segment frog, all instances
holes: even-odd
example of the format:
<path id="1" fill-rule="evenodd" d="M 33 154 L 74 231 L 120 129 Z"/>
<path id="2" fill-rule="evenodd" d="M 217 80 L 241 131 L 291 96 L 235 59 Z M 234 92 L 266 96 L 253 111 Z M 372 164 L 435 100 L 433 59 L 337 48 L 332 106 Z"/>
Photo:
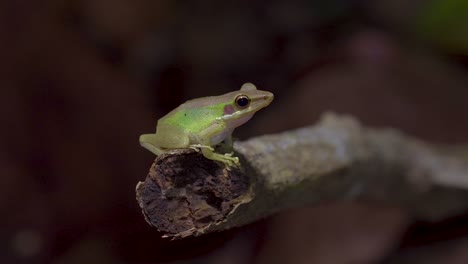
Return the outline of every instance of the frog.
<path id="1" fill-rule="evenodd" d="M 239 90 L 216 96 L 203 97 L 187 101 L 168 113 L 157 121 L 156 132 L 152 134 L 144 134 L 139 137 L 140 145 L 148 150 L 158 156 L 169 151 L 176 149 L 194 149 L 202 153 L 205 158 L 222 163 L 229 167 L 240 166 L 239 158 L 233 155 L 233 140 L 232 136 L 234 129 L 244 124 L 250 120 L 256 112 L 267 106 L 273 101 L 274 97 L 273 93 L 257 89 L 255 85 L 251 83 L 244 83 Z M 216 151 L 216 147 L 222 144 L 224 148 L 232 152 L 221 153 Z"/>

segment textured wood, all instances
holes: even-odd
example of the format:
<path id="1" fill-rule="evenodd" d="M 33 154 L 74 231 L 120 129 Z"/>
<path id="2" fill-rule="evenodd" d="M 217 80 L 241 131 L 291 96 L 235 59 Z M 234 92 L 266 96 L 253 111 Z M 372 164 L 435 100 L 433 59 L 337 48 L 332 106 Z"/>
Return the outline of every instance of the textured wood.
<path id="1" fill-rule="evenodd" d="M 468 208 L 468 164 L 465 160 L 439 153 L 430 145 L 404 135 L 394 129 L 376 129 L 364 128 L 352 117 L 326 114 L 317 125 L 277 134 L 258 137 L 242 142 L 236 142 L 234 148 L 243 165 L 242 169 L 230 171 L 214 161 L 204 159 L 202 155 L 190 150 L 177 150 L 157 158 L 145 182 L 137 185 L 137 198 L 149 223 L 173 237 L 196 235 L 246 224 L 286 209 L 325 201 L 354 200 L 404 207 L 416 217 L 427 220 L 436 220 L 459 214 Z"/>

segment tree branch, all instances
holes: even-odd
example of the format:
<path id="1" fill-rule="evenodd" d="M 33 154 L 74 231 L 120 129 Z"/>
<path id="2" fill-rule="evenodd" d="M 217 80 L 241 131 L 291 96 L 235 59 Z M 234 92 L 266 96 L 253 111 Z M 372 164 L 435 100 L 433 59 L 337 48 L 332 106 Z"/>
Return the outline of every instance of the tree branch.
<path id="1" fill-rule="evenodd" d="M 145 182 L 139 182 L 136 189 L 138 201 L 148 222 L 169 236 L 177 238 L 200 234 L 246 224 L 286 209 L 326 201 L 351 200 L 356 199 L 406 208 L 412 214 L 425 220 L 435 220 L 456 215 L 468 208 L 468 163 L 464 160 L 437 152 L 434 147 L 391 129 L 377 129 L 363 128 L 353 117 L 325 114 L 317 125 L 273 135 L 267 135 L 236 143 L 234 147 L 243 164 L 242 168 L 229 171 L 219 164 L 207 159 L 193 150 L 176 150 L 158 157 L 151 168 Z"/>

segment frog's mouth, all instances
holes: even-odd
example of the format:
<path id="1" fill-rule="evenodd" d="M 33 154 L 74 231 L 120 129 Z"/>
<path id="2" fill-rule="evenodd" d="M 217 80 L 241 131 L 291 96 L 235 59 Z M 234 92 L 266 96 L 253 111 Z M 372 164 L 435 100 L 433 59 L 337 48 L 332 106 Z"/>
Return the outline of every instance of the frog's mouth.
<path id="1" fill-rule="evenodd" d="M 273 101 L 274 97 L 272 93 L 264 91 L 260 93 L 252 96 L 250 98 L 251 101 L 249 107 L 242 111 L 240 111 L 244 114 L 253 113 L 267 106 Z"/>

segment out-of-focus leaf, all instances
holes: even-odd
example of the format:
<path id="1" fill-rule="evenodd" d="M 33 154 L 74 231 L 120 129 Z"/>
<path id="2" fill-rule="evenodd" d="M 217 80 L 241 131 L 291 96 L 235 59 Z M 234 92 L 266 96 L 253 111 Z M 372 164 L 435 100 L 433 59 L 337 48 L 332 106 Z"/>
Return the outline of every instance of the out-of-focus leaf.
<path id="1" fill-rule="evenodd" d="M 420 20 L 416 23 L 418 24 L 417 29 L 420 34 L 434 42 L 439 46 L 450 51 L 452 53 L 460 53 L 468 56 L 468 0 L 433 0 L 428 2 L 428 5 L 422 10 Z"/>

